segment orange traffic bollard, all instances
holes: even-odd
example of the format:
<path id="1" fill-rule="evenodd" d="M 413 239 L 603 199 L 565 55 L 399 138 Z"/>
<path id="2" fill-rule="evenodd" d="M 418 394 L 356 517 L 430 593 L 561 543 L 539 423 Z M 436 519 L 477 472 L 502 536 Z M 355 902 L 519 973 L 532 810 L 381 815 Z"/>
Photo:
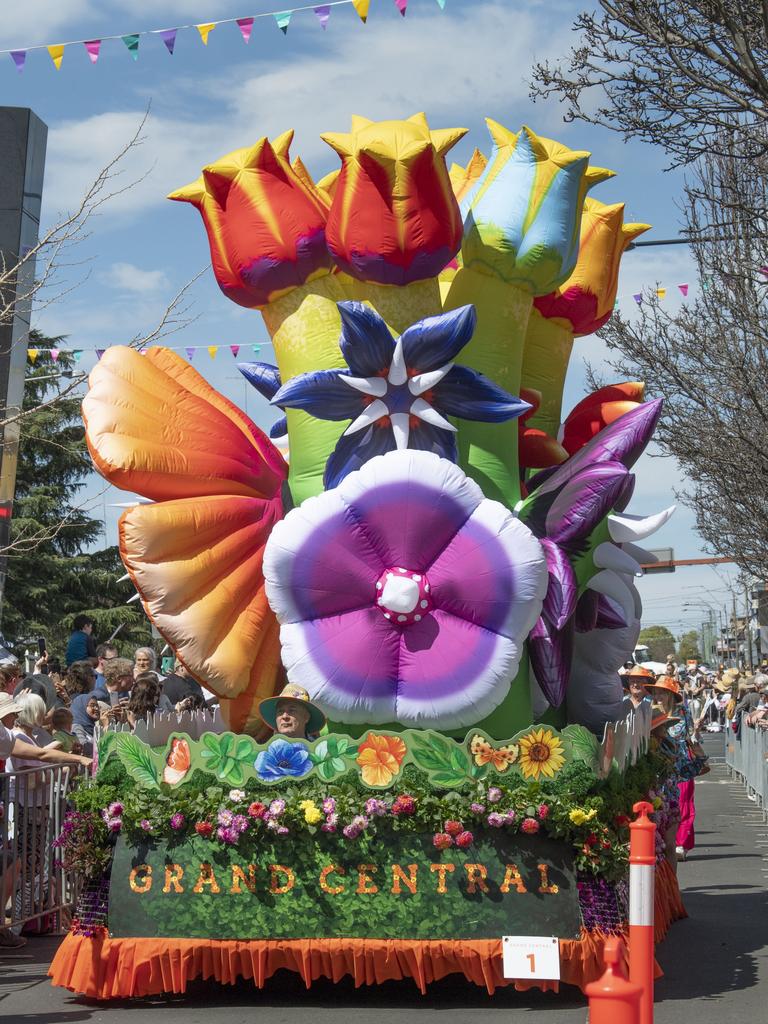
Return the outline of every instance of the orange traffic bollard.
<path id="1" fill-rule="evenodd" d="M 639 818 L 630 824 L 629 965 L 629 979 L 641 989 L 639 1024 L 653 1024 L 655 949 L 654 938 L 655 839 L 656 826 L 647 816 L 655 811 L 653 805 L 647 802 L 638 802 L 633 809 Z"/>
<path id="2" fill-rule="evenodd" d="M 617 937 L 606 940 L 604 951 L 605 972 L 599 980 L 586 986 L 585 991 L 589 1001 L 589 1024 L 640 1024 L 640 1005 L 642 992 L 640 986 L 628 980 L 623 963 L 623 942 Z"/>

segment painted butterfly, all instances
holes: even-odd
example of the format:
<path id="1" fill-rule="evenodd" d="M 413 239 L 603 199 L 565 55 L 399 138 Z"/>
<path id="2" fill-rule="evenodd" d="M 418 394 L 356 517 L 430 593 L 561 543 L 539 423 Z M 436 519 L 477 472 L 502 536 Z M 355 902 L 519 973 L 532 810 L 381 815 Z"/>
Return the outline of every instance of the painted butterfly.
<path id="1" fill-rule="evenodd" d="M 176 738 L 171 741 L 171 748 L 167 756 L 163 774 L 163 781 L 171 785 L 179 783 L 189 771 L 191 764 L 191 755 L 189 745 L 185 739 Z"/>
<path id="2" fill-rule="evenodd" d="M 519 745 L 510 744 L 495 748 L 479 734 L 475 734 L 472 738 L 470 745 L 470 750 L 477 765 L 482 766 L 491 763 L 496 771 L 503 772 L 518 759 Z"/>

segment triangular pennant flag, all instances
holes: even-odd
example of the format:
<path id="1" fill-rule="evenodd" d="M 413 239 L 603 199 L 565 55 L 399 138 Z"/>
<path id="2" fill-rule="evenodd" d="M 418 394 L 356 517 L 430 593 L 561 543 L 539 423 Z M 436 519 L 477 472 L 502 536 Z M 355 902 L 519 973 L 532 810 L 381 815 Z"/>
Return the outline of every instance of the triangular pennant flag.
<path id="1" fill-rule="evenodd" d="M 140 38 L 138 34 L 132 34 L 128 35 L 122 36 L 122 40 L 128 49 L 135 62 L 138 58 L 139 38 Z"/>
<path id="2" fill-rule="evenodd" d="M 638 293 L 633 295 L 633 299 L 635 300 L 638 305 L 642 303 L 642 293 Z"/>
<path id="3" fill-rule="evenodd" d="M 252 350 L 255 355 L 259 355 L 261 352 L 261 346 L 259 345 L 252 345 Z"/>
<path id="4" fill-rule="evenodd" d="M 254 17 L 248 17 L 246 18 L 237 19 L 237 24 L 241 32 L 243 38 L 246 44 L 249 42 L 251 35 L 254 22 Z"/>
<path id="5" fill-rule="evenodd" d="M 658 299 L 662 300 L 665 298 L 667 290 L 664 286 L 661 288 L 657 288 L 656 292 Z"/>
<path id="6" fill-rule="evenodd" d="M 438 5 L 440 6 L 441 10 L 445 9 L 446 0 L 437 0 Z"/>
<path id="7" fill-rule="evenodd" d="M 47 46 L 48 52 L 57 70 L 59 70 L 61 66 L 65 47 L 63 44 L 55 44 Z"/>
<path id="8" fill-rule="evenodd" d="M 57 348 L 50 348 L 50 356 L 53 362 L 57 362 L 61 351 Z"/>
<path id="9" fill-rule="evenodd" d="M 105 350 L 101 349 L 97 349 L 95 350 L 98 361 L 99 360 L 100 360 L 104 354 Z"/>
<path id="10" fill-rule="evenodd" d="M 352 0 L 353 6 L 355 10 L 363 22 L 364 24 L 367 20 L 370 4 L 370 0 Z"/>
<path id="11" fill-rule="evenodd" d="M 195 26 L 199 33 L 204 46 L 208 44 L 208 38 L 211 31 L 215 28 L 217 23 L 206 23 L 204 24 L 199 24 Z"/>
<path id="12" fill-rule="evenodd" d="M 184 349 L 188 359 L 192 362 L 195 352 L 195 347 L 188 347 Z"/>
<path id="13" fill-rule="evenodd" d="M 19 72 L 22 72 L 25 64 L 27 51 L 25 50 L 15 50 L 10 52 L 10 56 Z"/>
<path id="14" fill-rule="evenodd" d="M 72 353 L 74 363 L 78 363 L 82 356 L 82 350 L 75 350 Z"/>
<path id="15" fill-rule="evenodd" d="M 284 34 L 287 34 L 288 28 L 293 13 L 292 10 L 280 12 L 273 13 L 278 26 Z"/>
<path id="16" fill-rule="evenodd" d="M 210 358 L 214 359 L 218 351 L 219 345 L 211 345 L 207 347 Z"/>
<path id="17" fill-rule="evenodd" d="M 678 287 L 681 293 L 686 298 L 688 294 L 689 284 L 679 284 Z"/>
<path id="18" fill-rule="evenodd" d="M 395 0 L 395 3 L 402 16 L 404 17 L 406 13 L 407 5 L 408 0 Z"/>
<path id="19" fill-rule="evenodd" d="M 31 363 L 35 365 L 38 355 L 38 350 L 33 348 L 27 350 L 27 355 Z"/>
<path id="20" fill-rule="evenodd" d="M 314 8 L 314 12 L 319 19 L 322 29 L 325 30 L 331 14 L 331 9 L 329 5 L 323 5 Z"/>
<path id="21" fill-rule="evenodd" d="M 237 358 L 240 349 L 240 345 L 234 344 L 229 346 L 232 353 L 233 357 Z"/>
<path id="22" fill-rule="evenodd" d="M 98 40 L 92 40 L 84 41 L 84 45 L 88 53 L 91 63 L 95 64 L 99 57 L 100 52 L 101 40 L 97 39 Z"/>
<path id="23" fill-rule="evenodd" d="M 173 29 L 163 30 L 159 33 L 169 53 L 173 56 L 178 29 L 172 28 Z"/>

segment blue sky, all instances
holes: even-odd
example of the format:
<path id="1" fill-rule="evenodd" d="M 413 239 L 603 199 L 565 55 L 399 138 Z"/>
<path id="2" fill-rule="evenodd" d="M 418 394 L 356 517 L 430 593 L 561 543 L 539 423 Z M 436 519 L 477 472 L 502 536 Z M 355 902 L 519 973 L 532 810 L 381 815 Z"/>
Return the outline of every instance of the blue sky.
<path id="1" fill-rule="evenodd" d="M 99 62 L 93 67 L 82 45 L 68 46 L 58 73 L 45 50 L 30 52 L 22 75 L 7 55 L 0 56 L 0 94 L 5 105 L 29 106 L 50 126 L 43 217 L 49 224 L 73 206 L 97 171 L 125 145 L 150 106 L 142 145 L 132 152 L 120 181 L 143 180 L 102 210 L 69 275 L 76 290 L 35 317 L 37 326 L 51 334 L 68 333 L 72 347 L 109 347 L 151 329 L 174 294 L 209 263 L 200 217 L 190 207 L 165 201 L 166 193 L 196 178 L 202 166 L 229 151 L 290 127 L 297 129 L 293 149 L 318 177 L 338 164 L 336 157 L 319 138 L 320 131 L 346 131 L 353 112 L 375 119 L 426 112 L 433 127 L 465 126 L 471 130 L 451 155 L 461 162 L 474 146 L 489 149 L 483 118 L 490 115 L 512 129 L 523 123 L 574 148 L 591 150 L 594 162 L 619 173 L 592 193 L 602 201 L 626 203 L 626 219 L 653 223 L 652 237 L 673 237 L 678 231 L 681 176 L 664 172 L 665 154 L 602 130 L 564 123 L 556 102 L 532 104 L 528 98 L 528 73 L 535 60 L 563 55 L 573 40 L 570 24 L 581 5 L 568 0 L 517 5 L 489 0 L 447 0 L 443 13 L 435 0 L 410 0 L 404 19 L 391 0 L 372 0 L 369 22 L 363 25 L 350 5 L 334 7 L 326 32 L 311 11 L 295 13 L 285 37 L 272 18 L 257 19 L 247 47 L 236 25 L 220 25 L 204 47 L 195 29 L 180 32 L 172 58 L 159 37 L 142 37 L 136 63 L 120 40 L 104 41 Z M 254 15 L 282 6 L 262 0 L 103 0 L 28 0 L 4 11 L 0 47 L 13 49 Z M 697 627 L 707 613 L 689 603 L 725 604 L 734 567 L 682 569 L 674 575 L 652 575 L 639 582 L 647 623 L 664 622 L 675 632 Z M 252 345 L 268 341 L 260 316 L 224 300 L 208 270 L 192 289 L 194 322 L 168 343 L 175 345 Z M 682 246 L 636 250 L 625 256 L 620 283 L 621 308 L 630 315 L 634 293 L 659 282 L 669 288 L 667 303 L 681 302 L 676 284 L 689 283 L 692 297 L 698 288 L 688 250 Z M 673 490 L 684 490 L 687 482 L 673 462 L 644 456 L 637 467 L 638 483 L 631 511 L 649 513 L 674 502 Z M 226 347 L 214 359 L 198 351 L 193 365 L 263 426 L 272 420 L 262 401 L 242 381 Z M 652 543 L 675 548 L 677 557 L 696 557 L 703 552 L 689 511 L 681 509 Z M 600 364 L 605 352 L 598 338 L 578 340 L 569 372 L 565 409 L 584 396 L 584 361 Z M 104 517 L 107 540 L 115 542 L 118 510 L 107 506 L 126 497 L 93 481 L 94 514 Z"/>

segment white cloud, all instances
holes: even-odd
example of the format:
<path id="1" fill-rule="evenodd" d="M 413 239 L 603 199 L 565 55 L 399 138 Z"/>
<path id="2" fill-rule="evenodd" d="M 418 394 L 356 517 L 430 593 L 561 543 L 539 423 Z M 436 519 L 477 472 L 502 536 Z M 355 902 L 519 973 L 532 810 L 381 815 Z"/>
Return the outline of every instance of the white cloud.
<path id="1" fill-rule="evenodd" d="M 105 273 L 105 281 L 120 291 L 141 294 L 146 294 L 169 288 L 169 283 L 167 275 L 164 270 L 146 270 L 126 262 L 120 262 L 112 265 Z"/>
<path id="2" fill-rule="evenodd" d="M 132 214 L 163 202 L 166 193 L 195 178 L 204 164 L 265 134 L 273 136 L 292 126 L 296 131 L 295 151 L 319 173 L 335 166 L 336 158 L 318 136 L 324 130 L 348 130 L 350 115 L 357 112 L 373 118 L 402 117 L 423 109 L 438 128 L 461 123 L 476 130 L 457 152 L 468 153 L 472 145 L 489 146 L 481 118 L 486 113 L 514 127 L 531 114 L 524 75 L 542 38 L 540 11 L 516 11 L 495 2 L 478 4 L 450 15 L 410 13 L 407 26 L 399 18 L 383 21 L 362 37 L 354 24 L 346 21 L 336 34 L 326 33 L 323 48 L 254 73 L 252 59 L 228 64 L 225 72 L 163 83 L 161 114 L 151 114 L 144 133 L 145 143 L 131 152 L 125 162 L 123 182 L 146 176 L 139 184 L 104 207 L 103 217 Z M 45 211 L 47 219 L 72 207 L 94 176 L 131 138 L 144 112 L 140 109 L 105 112 L 83 119 L 60 122 L 49 131 Z M 563 134 L 555 105 L 536 107 L 536 127 L 539 132 Z M 561 31 L 548 34 L 546 48 L 554 53 L 564 45 L 568 27 L 563 21 Z"/>

